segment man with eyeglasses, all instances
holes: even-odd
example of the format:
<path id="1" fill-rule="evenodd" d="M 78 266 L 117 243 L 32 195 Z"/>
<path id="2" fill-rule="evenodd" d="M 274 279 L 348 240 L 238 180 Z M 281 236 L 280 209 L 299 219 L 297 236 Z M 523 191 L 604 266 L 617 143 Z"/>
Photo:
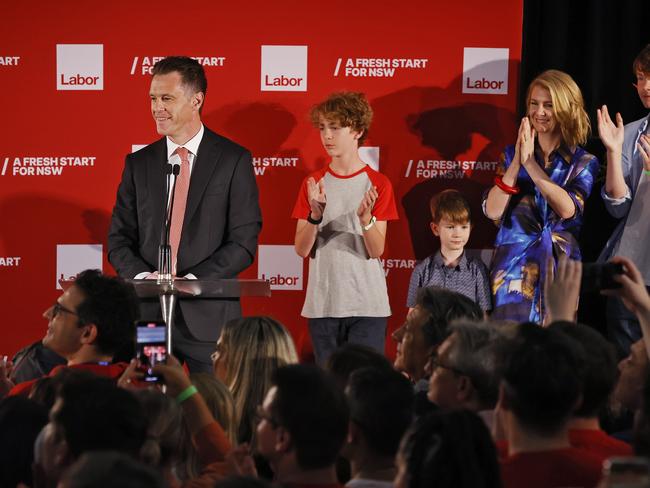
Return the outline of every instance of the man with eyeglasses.
<path id="1" fill-rule="evenodd" d="M 270 464 L 274 472 L 275 482 L 289 488 L 315 487 L 320 488 L 339 488 L 334 465 L 344 443 L 348 430 L 349 412 L 345 397 L 332 378 L 315 366 L 292 365 L 278 368 L 274 374 L 271 387 L 258 411 L 257 438 L 257 450 Z"/>
<path id="2" fill-rule="evenodd" d="M 478 413 L 490 428 L 492 427 L 493 411 L 498 398 L 498 390 L 504 362 L 499 359 L 508 344 L 504 335 L 493 324 L 459 321 L 450 326 L 451 335 L 438 347 L 437 353 L 432 356 L 426 368 L 430 375 L 428 393 L 428 399 L 442 409 L 446 410 L 457 409 L 467 409 Z"/>
<path id="3" fill-rule="evenodd" d="M 397 343 L 397 352 L 394 364 L 395 369 L 406 374 L 413 383 L 416 396 L 415 412 L 418 417 L 432 409 L 431 402 L 427 400 L 428 380 L 429 373 L 425 369 L 430 357 L 449 334 L 449 323 L 455 319 L 481 320 L 483 316 L 483 311 L 475 302 L 463 295 L 446 289 L 435 287 L 428 287 L 419 289 L 416 300 L 416 306 L 408 313 L 405 324 L 393 332 L 392 337 Z"/>
<path id="4" fill-rule="evenodd" d="M 78 275 L 73 285 L 69 287 L 42 315 L 49 321 L 46 334 L 42 341 L 43 345 L 64 358 L 68 364 L 53 369 L 49 375 L 54 376 L 63 368 L 67 367 L 86 370 L 102 376 L 118 379 L 128 363 L 113 363 L 113 358 L 117 352 L 128 347 L 135 338 L 134 324 L 138 311 L 138 303 L 133 287 L 119 278 L 104 276 L 99 270 L 86 270 Z M 14 386 L 8 378 L 8 366 L 0 363 L 0 397 L 6 395 L 28 395 L 37 380 L 23 382 Z"/>

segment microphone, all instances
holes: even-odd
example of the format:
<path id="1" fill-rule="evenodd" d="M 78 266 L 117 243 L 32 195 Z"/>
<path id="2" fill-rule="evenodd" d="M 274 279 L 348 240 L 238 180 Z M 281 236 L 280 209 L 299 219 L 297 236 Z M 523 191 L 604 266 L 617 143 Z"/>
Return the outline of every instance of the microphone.
<path id="1" fill-rule="evenodd" d="M 166 174 L 176 176 L 180 173 L 181 161 L 179 154 L 173 154 L 170 158 L 166 170 Z"/>
<path id="2" fill-rule="evenodd" d="M 171 249 L 169 241 L 169 237 L 173 207 L 176 179 L 180 172 L 181 160 L 179 154 L 174 154 L 170 157 L 165 169 L 165 173 L 167 176 L 167 181 L 164 202 L 164 213 L 165 217 L 161 231 L 161 242 L 159 248 L 158 260 L 159 282 L 172 282 L 171 255 Z M 170 174 L 174 178 L 169 178 Z"/>

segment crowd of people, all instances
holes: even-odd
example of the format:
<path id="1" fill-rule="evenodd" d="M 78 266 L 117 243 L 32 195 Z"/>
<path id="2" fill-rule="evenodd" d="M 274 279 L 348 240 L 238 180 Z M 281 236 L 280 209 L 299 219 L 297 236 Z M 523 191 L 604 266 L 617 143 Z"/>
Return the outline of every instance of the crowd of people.
<path id="1" fill-rule="evenodd" d="M 574 321 L 582 265 L 563 256 L 545 287 L 550 321 L 544 326 L 534 322 L 486 321 L 480 305 L 461 294 L 436 287 L 421 287 L 404 326 L 392 335 L 399 349 L 394 363 L 368 346 L 349 343 L 333 352 L 323 367 L 298 363 L 293 340 L 283 325 L 267 316 L 236 319 L 224 326 L 213 356 L 214 374 L 188 373 L 174 357 L 154 368 L 166 390 L 142 382 L 137 360 L 122 362 L 115 356 L 132 335 L 136 300 L 130 283 L 88 270 L 44 313 L 49 321 L 45 345 L 66 361 L 41 377 L 36 355 L 0 364 L 0 436 L 3 462 L 0 467 L 0 486 L 61 487 L 122 486 L 160 487 L 267 486 L 271 483 L 292 487 L 441 487 L 598 486 L 607 459 L 650 455 L 649 403 L 650 381 L 650 298 L 639 270 L 630 259 L 617 257 L 626 272 L 614 278 L 622 286 L 606 292 L 621 299 L 641 323 L 642 338 L 632 345 L 631 354 L 618 362 L 615 347 L 596 330 Z M 13 384 L 18 375 L 35 377 Z"/>
<path id="2" fill-rule="evenodd" d="M 417 265 L 410 282 L 405 323 L 390 335 L 398 349 L 393 363 L 384 355 L 387 317 L 391 314 L 381 262 L 388 221 L 398 216 L 390 182 L 359 159 L 358 152 L 373 114 L 362 94 L 339 92 L 313 108 L 311 115 L 332 163 L 304 180 L 292 216 L 297 219 L 295 245 L 298 255 L 309 258 L 309 280 L 302 315 L 307 316 L 317 364 L 301 364 L 287 327 L 270 317 L 235 317 L 218 326 L 219 338 L 210 345 L 210 368 L 202 356 L 210 343 L 191 323 L 190 307 L 180 311 L 182 331 L 195 336 L 180 349 L 185 365 L 173 356 L 152 368 L 159 384 L 143 382 L 142 364 L 132 357 L 138 299 L 130 282 L 92 270 L 83 271 L 44 314 L 48 322 L 46 337 L 0 363 L 0 486 L 46 488 L 119 487 L 244 487 L 285 486 L 291 488 L 557 487 L 650 486 L 650 254 L 644 244 L 650 220 L 645 199 L 650 169 L 648 118 L 624 126 L 620 114 L 612 121 L 605 105 L 598 112 L 598 131 L 607 151 L 607 173 L 602 195 L 608 210 L 622 220 L 602 255 L 616 270 L 598 291 L 608 299 L 608 337 L 576 320 L 583 270 L 578 240 L 585 203 L 598 173 L 598 160 L 582 149 L 590 127 L 579 88 L 567 74 L 550 69 L 536 78 L 528 87 L 526 116 L 522 120 L 515 145 L 507 147 L 493 185 L 484 195 L 483 212 L 499 226 L 491 267 L 464 253 L 472 226 L 471 207 L 459 192 L 446 190 L 430 201 L 431 230 L 440 240 L 440 250 Z M 650 44 L 633 61 L 637 90 L 644 106 L 650 109 Z M 173 58 L 157 68 L 158 81 L 181 87 L 183 58 Z M 177 241 L 172 265 L 192 277 L 207 265 L 190 263 L 191 253 L 180 254 Z M 167 111 L 163 86 L 152 90 L 153 115 Z M 199 113 L 206 86 L 187 102 Z M 251 212 L 250 229 L 259 231 L 259 213 Z M 128 164 L 120 193 L 129 194 Z M 156 276 L 133 265 L 129 273 Z M 168 120 L 159 115 L 156 122 L 165 131 Z M 193 163 L 198 153 L 179 151 Z M 115 214 L 123 225 L 131 214 Z"/>

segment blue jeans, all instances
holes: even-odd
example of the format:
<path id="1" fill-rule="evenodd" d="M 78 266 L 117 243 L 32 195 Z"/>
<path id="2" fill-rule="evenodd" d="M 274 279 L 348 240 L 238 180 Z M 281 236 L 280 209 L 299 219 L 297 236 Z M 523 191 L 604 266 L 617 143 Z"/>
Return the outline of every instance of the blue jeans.
<path id="1" fill-rule="evenodd" d="M 308 319 L 308 325 L 316 362 L 320 366 L 324 366 L 332 353 L 339 347 L 347 343 L 360 344 L 374 349 L 384 355 L 387 317 L 355 317 L 335 318 L 325 317 Z"/>

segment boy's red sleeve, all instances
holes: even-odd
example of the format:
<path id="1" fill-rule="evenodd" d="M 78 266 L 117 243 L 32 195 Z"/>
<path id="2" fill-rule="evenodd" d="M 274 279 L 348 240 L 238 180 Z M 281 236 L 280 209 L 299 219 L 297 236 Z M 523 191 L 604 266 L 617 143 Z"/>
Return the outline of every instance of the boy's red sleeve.
<path id="1" fill-rule="evenodd" d="M 295 219 L 302 219 L 306 220 L 310 213 L 310 204 L 309 206 L 307 183 L 308 178 L 305 178 L 302 183 L 299 191 L 298 195 L 291 217 Z"/>
<path id="2" fill-rule="evenodd" d="M 369 172 L 370 179 L 373 185 L 377 187 L 378 194 L 379 194 L 372 211 L 372 215 L 376 217 L 377 220 L 383 221 L 399 219 L 392 185 L 388 178 L 380 173 L 376 172 Z"/>

